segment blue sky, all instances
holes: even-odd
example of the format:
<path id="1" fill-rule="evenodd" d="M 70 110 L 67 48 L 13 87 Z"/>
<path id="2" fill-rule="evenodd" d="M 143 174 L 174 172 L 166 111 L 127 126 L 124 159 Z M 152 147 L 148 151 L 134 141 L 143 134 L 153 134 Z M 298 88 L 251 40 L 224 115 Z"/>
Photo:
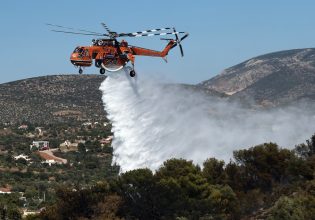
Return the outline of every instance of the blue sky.
<path id="1" fill-rule="evenodd" d="M 315 47 L 315 1 L 299 0 L 268 0 L 260 1 L 246 0 L 230 1 L 226 0 L 172 1 L 163 0 L 155 1 L 142 0 L 134 1 L 109 1 L 101 0 L 85 1 L 81 0 L 53 1 L 33 0 L 25 1 L 12 0 L 0 2 L 0 46 L 1 74 L 0 83 L 37 76 L 66 73 L 77 73 L 77 69 L 73 67 L 69 61 L 69 57 L 74 48 L 79 45 L 90 45 L 92 37 L 86 36 L 69 35 L 51 32 L 49 27 L 44 23 L 53 23 L 76 28 L 82 28 L 100 32 L 104 31 L 99 22 L 105 22 L 113 30 L 119 32 L 133 32 L 153 28 L 174 26 L 180 31 L 186 31 L 191 34 L 183 43 L 185 57 L 181 59 L 178 47 L 169 53 L 167 65 L 161 58 L 141 57 L 136 57 L 136 71 L 140 74 L 149 74 L 163 77 L 175 82 L 194 84 L 210 78 L 219 73 L 224 69 L 255 56 L 275 51 L 297 48 Z M 163 49 L 166 42 L 155 38 L 148 38 L 126 39 L 131 44 L 159 50 Z M 98 73 L 98 69 L 93 67 L 85 69 L 85 73 Z"/>

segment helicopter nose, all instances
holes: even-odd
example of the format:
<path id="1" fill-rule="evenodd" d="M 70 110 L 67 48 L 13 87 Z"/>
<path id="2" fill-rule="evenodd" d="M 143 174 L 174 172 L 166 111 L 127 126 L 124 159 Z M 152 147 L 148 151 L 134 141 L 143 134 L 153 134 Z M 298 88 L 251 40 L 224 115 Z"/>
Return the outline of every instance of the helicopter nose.
<path id="1" fill-rule="evenodd" d="M 78 57 L 78 53 L 72 53 L 71 56 L 71 58 L 77 58 Z"/>
<path id="2" fill-rule="evenodd" d="M 78 59 L 78 53 L 72 53 L 70 59 L 70 60 L 73 65 L 77 65 L 77 62 L 76 62 Z"/>

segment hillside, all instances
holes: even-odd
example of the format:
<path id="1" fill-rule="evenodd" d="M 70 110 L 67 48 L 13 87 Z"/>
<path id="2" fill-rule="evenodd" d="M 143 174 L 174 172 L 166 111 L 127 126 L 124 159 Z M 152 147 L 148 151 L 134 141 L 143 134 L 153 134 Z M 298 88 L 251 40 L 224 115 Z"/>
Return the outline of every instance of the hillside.
<path id="1" fill-rule="evenodd" d="M 308 49 L 299 49 L 276 52 L 256 57 L 229 68 L 225 70 L 220 74 L 209 80 L 203 82 L 199 85 L 208 89 L 212 89 L 225 94 L 229 95 L 233 98 L 254 100 L 256 104 L 262 105 L 275 106 L 289 103 L 306 98 L 309 99 L 315 100 L 315 48 L 310 48 Z"/>
<path id="2" fill-rule="evenodd" d="M 0 119 L 0 123 L 20 123 L 24 121 L 41 124 L 46 124 L 58 122 L 82 121 L 87 119 L 94 120 L 101 120 L 105 118 L 105 114 L 101 97 L 101 92 L 99 89 L 101 83 L 106 77 L 98 75 L 54 75 L 21 80 L 0 85 L 0 106 L 1 110 Z"/>

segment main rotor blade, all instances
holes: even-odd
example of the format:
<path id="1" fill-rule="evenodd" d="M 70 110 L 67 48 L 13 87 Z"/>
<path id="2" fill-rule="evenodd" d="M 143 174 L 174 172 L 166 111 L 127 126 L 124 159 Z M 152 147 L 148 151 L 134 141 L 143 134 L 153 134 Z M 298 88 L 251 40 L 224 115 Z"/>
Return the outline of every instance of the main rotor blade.
<path id="1" fill-rule="evenodd" d="M 84 35 L 97 36 L 109 36 L 106 34 L 92 34 L 86 33 L 74 32 L 66 31 L 56 30 L 52 30 L 50 31 L 57 32 L 58 32 L 70 34 Z"/>
<path id="2" fill-rule="evenodd" d="M 182 34 L 186 32 L 167 32 L 169 33 L 164 33 L 148 34 L 133 34 L 119 35 L 121 38 L 121 36 L 132 37 L 149 37 L 156 36 L 171 35 Z"/>
<path id="3" fill-rule="evenodd" d="M 157 32 L 163 31 L 170 30 L 172 29 L 167 27 L 165 28 L 160 28 L 148 30 L 140 31 L 136 32 L 124 33 L 120 33 L 119 36 L 124 36 L 129 35 L 127 36 L 132 35 L 144 34 L 148 33 Z"/>
<path id="4" fill-rule="evenodd" d="M 110 35 L 112 32 L 107 26 L 105 23 L 101 23 L 101 24 L 106 30 Z"/>
<path id="5" fill-rule="evenodd" d="M 77 29 L 70 27 L 63 26 L 54 24 L 46 23 L 46 25 L 54 27 L 62 28 L 70 30 L 80 31 L 94 34 L 103 34 L 101 33 L 100 33 L 92 31 L 81 29 Z"/>

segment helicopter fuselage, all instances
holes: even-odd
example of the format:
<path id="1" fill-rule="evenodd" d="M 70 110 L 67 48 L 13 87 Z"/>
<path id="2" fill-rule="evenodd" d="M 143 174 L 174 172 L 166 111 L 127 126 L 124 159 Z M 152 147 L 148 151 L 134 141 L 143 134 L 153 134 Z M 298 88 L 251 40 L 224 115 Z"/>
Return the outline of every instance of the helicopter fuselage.
<path id="1" fill-rule="evenodd" d="M 103 38 L 94 40 L 93 38 L 91 46 L 77 46 L 71 55 L 70 60 L 72 64 L 79 68 L 79 74 L 83 73 L 82 67 L 88 67 L 92 65 L 94 59 L 96 68 L 100 68 L 100 73 L 104 75 L 105 70 L 113 72 L 122 69 L 129 61 L 132 63 L 132 67 L 129 73 L 132 78 L 137 74 L 134 69 L 135 55 L 145 56 L 160 57 L 166 61 L 165 57 L 171 49 L 178 45 L 182 56 L 184 56 L 183 49 L 180 42 L 190 35 L 186 32 L 177 32 L 174 26 L 172 29 L 171 27 L 159 28 L 141 31 L 125 33 L 119 33 L 111 30 L 105 23 L 101 23 L 102 27 L 106 30 L 107 33 L 102 33 L 83 29 L 79 29 L 53 24 L 45 24 L 47 25 L 56 28 L 51 31 L 69 34 L 80 35 L 99 36 Z M 159 39 L 168 41 L 168 43 L 162 51 L 157 51 L 153 50 L 129 45 L 126 41 L 117 42 L 117 38 L 124 37 L 135 37 L 133 38 L 142 37 L 165 36 L 167 35 L 175 35 L 175 39 L 165 38 L 161 38 Z M 181 38 L 180 35 L 184 35 Z"/>
<path id="2" fill-rule="evenodd" d="M 157 51 L 139 47 L 131 46 L 124 40 L 120 42 L 110 39 L 100 39 L 96 40 L 92 40 L 93 44 L 90 46 L 77 46 L 71 55 L 70 60 L 73 65 L 80 67 L 88 67 L 92 65 L 94 59 L 96 67 L 105 69 L 112 72 L 122 69 L 130 60 L 133 66 L 134 65 L 135 55 L 150 56 L 161 57 L 165 57 L 169 51 L 176 42 L 172 40 L 166 46 L 163 51 Z"/>

